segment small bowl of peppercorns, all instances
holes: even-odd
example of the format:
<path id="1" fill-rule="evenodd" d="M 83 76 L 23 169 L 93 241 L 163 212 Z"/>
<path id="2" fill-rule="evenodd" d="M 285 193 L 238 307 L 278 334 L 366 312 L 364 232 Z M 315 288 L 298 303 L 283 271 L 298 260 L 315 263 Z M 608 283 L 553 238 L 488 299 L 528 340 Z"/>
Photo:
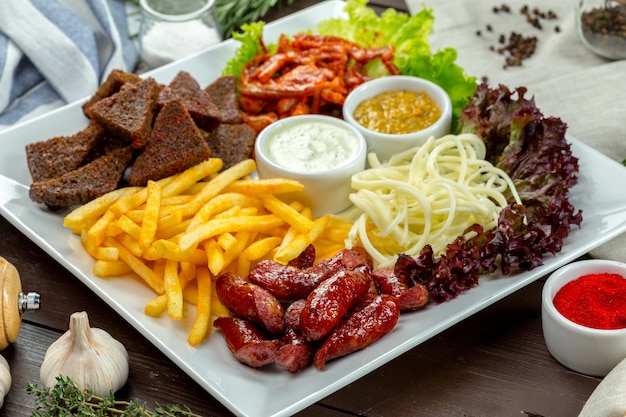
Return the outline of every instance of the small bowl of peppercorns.
<path id="1" fill-rule="evenodd" d="M 552 273 L 545 283 L 542 294 L 542 319 L 543 333 L 547 348 L 553 357 L 563 365 L 575 371 L 592 376 L 603 377 L 621 361 L 626 357 L 626 264 L 609 260 L 591 259 L 571 263 Z"/>
<path id="2" fill-rule="evenodd" d="M 594 53 L 602 57 L 613 60 L 626 58 L 626 0 L 581 0 L 576 9 L 576 25 L 579 36 L 583 44 Z"/>

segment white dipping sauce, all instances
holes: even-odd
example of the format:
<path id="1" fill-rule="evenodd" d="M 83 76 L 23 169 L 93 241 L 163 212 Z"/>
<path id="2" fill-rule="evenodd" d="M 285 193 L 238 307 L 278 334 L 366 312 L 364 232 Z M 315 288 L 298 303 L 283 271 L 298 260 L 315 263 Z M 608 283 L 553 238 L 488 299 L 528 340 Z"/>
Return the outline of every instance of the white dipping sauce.
<path id="1" fill-rule="evenodd" d="M 271 160 L 280 166 L 300 172 L 320 172 L 339 167 L 355 157 L 359 150 L 359 139 L 348 129 L 328 122 L 314 121 L 287 125 L 277 130 L 267 143 L 267 152 Z"/>

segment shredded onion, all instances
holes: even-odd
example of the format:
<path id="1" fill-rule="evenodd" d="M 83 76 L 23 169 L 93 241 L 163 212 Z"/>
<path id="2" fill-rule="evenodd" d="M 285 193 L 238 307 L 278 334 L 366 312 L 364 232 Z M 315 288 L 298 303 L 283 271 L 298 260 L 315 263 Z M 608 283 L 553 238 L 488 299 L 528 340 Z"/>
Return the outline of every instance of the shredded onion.
<path id="1" fill-rule="evenodd" d="M 508 203 L 505 193 L 509 193 L 517 204 L 522 203 L 512 181 L 506 173 L 485 160 L 485 145 L 479 137 L 473 134 L 447 135 L 438 139 L 432 137 L 423 145 L 393 156 L 388 162 L 381 164 L 373 153 L 369 155 L 370 168 L 352 177 L 352 187 L 357 191 L 350 195 L 351 202 L 358 208 L 357 217 L 346 241 L 346 247 L 351 248 L 359 241 L 379 265 L 388 265 L 394 262 L 398 253 L 416 256 L 426 244 L 430 244 L 435 254 L 440 253 L 450 243 L 474 224 L 480 224 L 486 229 L 494 228 L 497 224 L 499 213 Z"/>

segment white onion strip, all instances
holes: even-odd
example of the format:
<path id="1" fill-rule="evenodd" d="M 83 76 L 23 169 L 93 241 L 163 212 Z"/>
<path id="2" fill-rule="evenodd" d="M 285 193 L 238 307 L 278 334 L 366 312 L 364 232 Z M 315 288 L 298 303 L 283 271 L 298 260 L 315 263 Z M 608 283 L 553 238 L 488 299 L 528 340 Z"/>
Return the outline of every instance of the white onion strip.
<path id="1" fill-rule="evenodd" d="M 482 140 L 473 134 L 447 135 L 438 139 L 432 137 L 423 145 L 398 154 L 385 163 L 380 164 L 374 154 L 369 156 L 370 168 L 352 177 L 352 186 L 356 191 L 349 196 L 358 211 L 345 246 L 351 248 L 359 241 L 379 265 L 388 265 L 394 262 L 398 253 L 416 256 L 426 244 L 430 244 L 437 255 L 470 226 L 477 223 L 488 229 L 495 227 L 500 212 L 507 204 L 505 194 L 508 190 L 517 204 L 522 203 L 511 180 L 506 173 L 485 160 L 485 146 Z"/>

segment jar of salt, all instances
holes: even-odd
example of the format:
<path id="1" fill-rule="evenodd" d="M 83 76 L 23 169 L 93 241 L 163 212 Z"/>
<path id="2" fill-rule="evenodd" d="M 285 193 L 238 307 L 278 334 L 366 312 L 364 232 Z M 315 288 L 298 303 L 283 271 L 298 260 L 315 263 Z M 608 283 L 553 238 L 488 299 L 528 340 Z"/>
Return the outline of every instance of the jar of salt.
<path id="1" fill-rule="evenodd" d="M 222 41 L 222 34 L 215 13 L 215 0 L 139 0 L 142 14 L 139 35 L 140 52 L 143 63 L 150 69 L 158 67 L 198 52 L 212 45 Z"/>

